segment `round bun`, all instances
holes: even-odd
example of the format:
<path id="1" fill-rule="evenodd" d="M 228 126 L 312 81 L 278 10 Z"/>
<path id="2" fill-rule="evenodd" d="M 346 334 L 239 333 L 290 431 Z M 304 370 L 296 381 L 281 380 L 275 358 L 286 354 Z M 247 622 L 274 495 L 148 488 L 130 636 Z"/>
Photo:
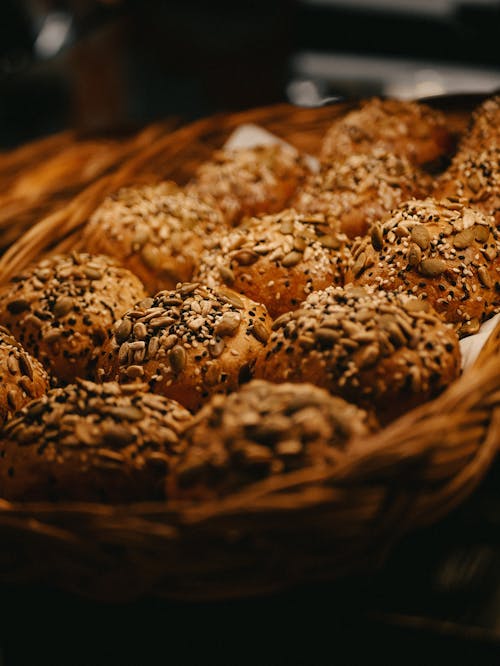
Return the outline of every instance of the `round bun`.
<path id="1" fill-rule="evenodd" d="M 219 234 L 201 257 L 197 277 L 211 286 L 223 284 L 266 306 L 270 315 L 274 317 L 295 308 L 312 291 L 331 285 L 343 283 L 343 272 L 348 263 L 348 251 L 345 246 L 346 237 L 331 226 L 323 215 L 306 215 L 290 209 L 277 214 L 248 220 L 238 228 L 226 234 Z"/>
<path id="2" fill-rule="evenodd" d="M 479 153 L 489 148 L 495 147 L 499 149 L 500 141 L 500 94 L 484 101 L 472 114 L 469 128 L 462 138 L 459 147 L 459 153 L 465 153 L 472 152 Z"/>
<path id="3" fill-rule="evenodd" d="M 324 214 L 330 224 L 338 226 L 349 238 L 365 234 L 372 222 L 383 219 L 389 215 L 390 211 L 404 201 L 413 197 L 421 198 L 430 192 L 430 178 L 408 162 L 406 158 L 397 156 L 376 148 L 373 153 L 351 155 L 344 162 L 331 166 L 325 166 L 320 173 L 310 178 L 308 182 L 295 198 L 293 204 L 299 212 L 313 214 Z"/>
<path id="4" fill-rule="evenodd" d="M 480 322 L 496 311 L 500 305 L 500 255 L 499 233 L 493 223 L 493 219 L 476 210 L 453 201 L 428 199 L 421 201 L 410 201 L 398 208 L 389 220 L 372 226 L 371 235 L 356 243 L 352 250 L 353 263 L 345 279 L 363 285 L 376 285 L 386 290 L 414 294 L 428 300 L 432 307 L 446 319 L 461 328 L 461 334 L 477 332 Z"/>
<path id="5" fill-rule="evenodd" d="M 165 182 L 160 184 L 123 188 L 105 200 L 92 216 L 84 231 L 84 247 L 90 252 L 107 254 L 116 258 L 141 279 L 149 293 L 153 294 L 162 289 L 171 289 L 180 281 L 187 281 L 191 279 L 199 255 L 203 248 L 203 239 L 224 224 L 222 215 L 215 203 L 211 204 L 181 190 L 173 183 Z"/>
<path id="6" fill-rule="evenodd" d="M 108 257 L 73 253 L 69 255 L 58 255 L 44 260 L 12 280 L 10 286 L 0 297 L 0 318 L 29 353 L 38 358 L 50 373 L 63 382 L 72 382 L 77 377 L 92 378 L 96 358 L 113 322 L 134 303 L 146 296 L 143 286 L 137 277 Z"/>
<path id="7" fill-rule="evenodd" d="M 66 500 L 92 502 L 126 502 L 165 498 L 165 479 L 173 461 L 182 448 L 181 431 L 191 418 L 190 413 L 178 404 L 162 397 L 136 391 L 136 387 L 121 387 L 115 383 L 99 385 L 80 379 L 77 384 L 51 390 L 46 396 L 29 404 L 6 426 L 0 448 L 2 459 L 0 470 L 0 496 L 13 501 L 51 501 Z"/>
<path id="8" fill-rule="evenodd" d="M 49 379 L 42 365 L 35 359 L 25 352 L 21 346 L 4 327 L 0 326 L 0 426 L 16 412 L 32 399 L 42 396 L 49 389 Z"/>
<path id="9" fill-rule="evenodd" d="M 270 319 L 264 307 L 226 289 L 215 290 L 196 283 L 185 283 L 170 291 L 159 292 L 155 297 L 129 311 L 116 323 L 103 347 L 99 364 L 101 377 L 127 382 L 138 379 L 149 384 L 150 390 L 176 400 L 192 411 L 197 410 L 213 393 L 228 393 L 250 378 L 256 358 L 270 334 Z"/>
<path id="10" fill-rule="evenodd" d="M 322 467 L 335 464 L 349 446 L 351 440 L 369 435 L 375 428 L 375 423 L 365 412 L 339 398 L 331 396 L 325 391 L 310 384 L 275 384 L 264 381 L 254 380 L 226 398 L 215 396 L 195 417 L 185 433 L 186 447 L 169 479 L 169 495 L 177 498 L 204 499 L 238 490 L 243 486 L 270 476 L 308 467 Z"/>
<path id="11" fill-rule="evenodd" d="M 310 382 L 365 408 L 374 407 L 380 420 L 385 423 L 439 394 L 460 372 L 460 358 L 458 337 L 452 328 L 444 323 L 424 302 L 369 288 L 365 289 L 349 285 L 344 288 L 334 287 L 312 294 L 296 312 L 288 313 L 275 322 L 273 333 L 255 368 L 255 377 L 277 381 Z"/>
<path id="12" fill-rule="evenodd" d="M 366 102 L 358 109 L 351 111 L 333 124 L 324 137 L 321 149 L 321 160 L 328 163 L 341 162 L 356 153 L 370 153 L 376 147 L 399 156 L 405 156 L 412 164 L 423 165 L 439 161 L 453 148 L 453 140 L 447 128 L 445 117 L 439 112 L 423 104 L 407 101 L 374 98 Z"/>
<path id="13" fill-rule="evenodd" d="M 458 198 L 462 203 L 478 209 L 485 214 L 495 217 L 495 224 L 500 226 L 500 146 L 494 146 L 478 153 L 458 154 L 450 167 L 437 181 L 434 194 L 435 198 Z"/>
<path id="14" fill-rule="evenodd" d="M 197 170 L 194 177 L 188 185 L 186 190 L 203 197 L 213 196 L 223 212 L 227 223 L 237 225 L 244 217 L 277 212 L 285 208 L 308 172 L 305 162 L 293 147 L 280 144 L 274 144 L 235 150 L 221 150 L 216 152 L 212 160 L 201 165 Z"/>

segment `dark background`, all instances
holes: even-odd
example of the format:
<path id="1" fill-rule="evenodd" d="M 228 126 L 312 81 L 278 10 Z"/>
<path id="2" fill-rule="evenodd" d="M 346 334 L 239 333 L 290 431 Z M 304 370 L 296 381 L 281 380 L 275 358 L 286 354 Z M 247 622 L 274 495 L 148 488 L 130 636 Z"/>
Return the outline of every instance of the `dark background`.
<path id="1" fill-rule="evenodd" d="M 395 67 L 403 67 L 402 74 L 412 84 L 406 94 L 450 91 L 490 88 L 500 84 L 500 49 L 498 43 L 500 4 L 497 0 L 243 0 L 66 0 L 2 0 L 0 7 L 0 146 L 7 147 L 68 126 L 91 130 L 132 126 L 172 114 L 186 121 L 220 110 L 234 110 L 286 100 L 310 104 L 330 96 L 395 92 Z M 339 59 L 341 55 L 382 59 L 374 73 Z M 314 61 L 304 67 L 303 54 L 331 55 L 326 74 Z M 482 84 L 481 73 L 489 75 Z"/>
<path id="2" fill-rule="evenodd" d="M 71 126 L 90 133 L 134 127 L 165 116 L 175 116 L 184 122 L 212 113 L 288 101 L 313 104 L 325 98 L 383 93 L 394 90 L 402 71 L 407 73 L 407 93 L 467 91 L 472 84 L 494 88 L 500 74 L 500 2 L 333 2 L 252 1 L 226 2 L 130 0 L 107 2 L 76 0 L 66 2 L 1 0 L 0 7 L 0 149 Z M 49 588 L 0 587 L 0 666 L 43 664 L 73 666 L 176 664 L 391 664 L 500 664 L 500 534 L 499 469 L 493 469 L 483 487 L 462 507 L 438 525 L 408 537 L 395 550 L 382 570 L 364 578 L 287 591 L 267 598 L 213 604 L 177 603 L 147 598 L 120 605 L 95 604 Z M 367 61 L 380 63 L 375 74 L 362 69 Z M 303 57 L 320 53 L 323 59 Z"/>

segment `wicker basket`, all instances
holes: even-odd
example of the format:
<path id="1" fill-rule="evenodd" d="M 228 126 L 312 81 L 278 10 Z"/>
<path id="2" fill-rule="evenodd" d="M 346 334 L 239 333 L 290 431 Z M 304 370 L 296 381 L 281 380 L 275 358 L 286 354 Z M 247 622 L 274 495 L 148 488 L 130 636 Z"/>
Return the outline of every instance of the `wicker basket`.
<path id="1" fill-rule="evenodd" d="M 495 456 L 500 434 L 500 331 L 495 331 L 473 368 L 469 369 L 441 397 L 409 413 L 375 436 L 355 442 L 335 469 L 305 470 L 267 479 L 229 497 L 200 504 L 141 503 L 124 506 L 72 503 L 11 503 L 0 500 L 0 580 L 8 583 L 27 582 L 46 583 L 96 599 L 118 600 L 147 595 L 184 599 L 215 599 L 260 594 L 299 583 L 336 578 L 373 569 L 381 563 L 391 546 L 406 532 L 438 520 L 465 499 L 480 482 Z M 313 155 L 328 124 L 351 107 L 349 103 L 315 109 L 299 109 L 285 105 L 205 119 L 168 134 L 151 130 L 152 141 L 113 163 L 113 168 L 24 232 L 0 258 L 0 283 L 45 253 L 79 247 L 81 227 L 104 196 L 125 184 L 168 177 L 183 184 L 196 166 L 221 145 L 237 125 L 254 122 Z M 442 108 L 457 131 L 463 130 L 471 108 L 481 100 L 476 96 L 436 98 L 433 102 Z M 26 218 L 22 215 L 10 225 L 24 231 Z M 51 140 L 60 152 L 68 135 Z M 9 156 L 0 156 L 0 176 Z"/>

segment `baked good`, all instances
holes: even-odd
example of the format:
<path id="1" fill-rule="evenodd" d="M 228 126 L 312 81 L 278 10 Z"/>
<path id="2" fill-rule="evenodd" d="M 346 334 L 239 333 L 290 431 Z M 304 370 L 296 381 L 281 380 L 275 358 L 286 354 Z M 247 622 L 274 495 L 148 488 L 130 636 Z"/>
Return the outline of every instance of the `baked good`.
<path id="1" fill-rule="evenodd" d="M 445 116 L 440 112 L 424 104 L 410 101 L 374 98 L 365 102 L 359 107 L 333 123 L 324 136 L 321 149 L 321 158 L 323 162 L 330 163 L 342 162 L 353 154 L 371 152 L 376 148 L 405 157 L 415 165 L 428 165 L 439 162 L 453 149 L 454 139 L 447 127 Z"/>
<path id="2" fill-rule="evenodd" d="M 457 198 L 463 203 L 494 217 L 496 225 L 500 227 L 500 146 L 492 146 L 480 152 L 469 152 L 457 154 L 450 167 L 436 181 L 434 194 L 435 198 Z"/>
<path id="3" fill-rule="evenodd" d="M 173 498 L 205 499 L 240 489 L 246 485 L 273 475 L 309 467 L 323 467 L 335 464 L 349 446 L 351 440 L 369 435 L 376 427 L 375 422 L 366 412 L 310 384 L 275 384 L 264 381 L 254 380 L 226 398 L 215 395 L 206 406 L 199 411 L 185 431 L 186 446 L 167 482 L 169 489 L 168 494 Z"/>
<path id="4" fill-rule="evenodd" d="M 244 217 L 277 212 L 285 208 L 293 195 L 309 171 L 304 160 L 293 147 L 281 144 L 273 144 L 232 150 L 220 150 L 215 153 L 211 160 L 200 165 L 187 187 L 187 191 L 203 197 L 213 196 L 222 210 L 227 223 L 237 225 Z"/>
<path id="5" fill-rule="evenodd" d="M 487 99 L 473 111 L 468 129 L 461 139 L 459 146 L 459 152 L 464 154 L 470 152 L 480 153 L 488 148 L 499 147 L 500 133 L 500 94 Z"/>
<path id="6" fill-rule="evenodd" d="M 371 235 L 356 242 L 352 249 L 352 265 L 347 272 L 346 281 L 353 281 L 361 285 L 375 285 L 389 291 L 396 290 L 403 293 L 415 294 L 428 301 L 445 319 L 461 328 L 461 334 L 477 332 L 480 322 L 497 311 L 500 305 L 500 237 L 493 220 L 479 211 L 447 199 L 439 201 L 429 198 L 422 201 L 410 201 L 401 205 L 386 222 L 372 225 Z"/>
<path id="7" fill-rule="evenodd" d="M 299 212 L 311 214 L 322 213 L 332 225 L 337 225 L 350 238 L 365 234 L 372 222 L 383 219 L 389 215 L 390 211 L 404 201 L 413 197 L 421 198 L 430 193 L 431 185 L 430 177 L 411 164 L 405 157 L 399 157 L 376 147 L 372 153 L 354 154 L 346 158 L 344 162 L 324 166 L 319 174 L 313 175 L 295 197 L 293 205 Z"/>
<path id="8" fill-rule="evenodd" d="M 364 288 L 348 285 L 344 288 L 333 287 L 311 294 L 297 310 L 284 315 L 274 322 L 274 331 L 256 364 L 255 377 L 281 382 L 310 382 L 365 408 L 374 407 L 381 422 L 385 423 L 440 393 L 460 373 L 460 356 L 458 338 L 453 328 L 446 324 L 426 303 L 415 298 L 402 296 L 368 287 Z"/>
<path id="9" fill-rule="evenodd" d="M 97 384 L 79 379 L 76 384 L 51 390 L 47 395 L 27 405 L 17 417 L 7 424 L 0 447 L 0 496 L 11 501 L 58 501 L 63 500 L 123 503 L 135 501 L 163 499 L 165 495 L 165 478 L 175 458 L 182 448 L 181 432 L 192 416 L 185 409 L 173 401 L 140 391 L 140 386 L 120 387 L 117 383 Z"/>
<path id="10" fill-rule="evenodd" d="M 42 365 L 35 359 L 29 355 L 4 327 L 0 325 L 0 426 L 16 412 L 32 399 L 42 396 L 49 389 L 49 378 Z"/>
<path id="11" fill-rule="evenodd" d="M 105 200 L 92 215 L 84 230 L 83 241 L 85 249 L 90 252 L 107 254 L 116 258 L 126 267 L 139 277 L 151 295 L 162 289 L 173 289 L 178 281 L 190 281 L 199 255 L 203 248 L 203 239 L 224 224 L 222 215 L 214 202 L 207 202 L 192 194 L 188 194 L 169 181 L 153 185 L 144 185 L 123 188 Z"/>
<path id="12" fill-rule="evenodd" d="M 128 382 L 138 379 L 149 384 L 151 390 L 176 400 L 192 411 L 196 410 L 214 393 L 227 393 L 236 389 L 240 383 L 250 378 L 255 360 L 270 333 L 270 319 L 264 307 L 243 296 L 226 289 L 212 289 L 198 283 L 183 283 L 173 290 L 159 292 L 155 297 L 127 311 L 110 332 L 102 350 L 99 362 L 99 376 Z"/>
<path id="13" fill-rule="evenodd" d="M 348 263 L 347 238 L 321 214 L 308 215 L 289 209 L 277 214 L 250 219 L 233 231 L 212 238 L 211 246 L 201 255 L 196 278 L 212 286 L 224 284 L 256 301 L 264 304 L 273 318 L 293 309 L 312 291 L 323 288 L 333 283 L 343 284 L 343 272 Z"/>
<path id="14" fill-rule="evenodd" d="M 13 278 L 9 286 L 0 296 L 0 319 L 11 331 L 29 353 L 38 358 L 50 373 L 63 382 L 72 382 L 77 377 L 91 378 L 98 353 L 114 321 L 133 304 L 146 296 L 143 286 L 136 276 L 109 257 L 82 253 L 74 253 L 67 255 L 57 255 L 43 260 L 20 275 Z"/>

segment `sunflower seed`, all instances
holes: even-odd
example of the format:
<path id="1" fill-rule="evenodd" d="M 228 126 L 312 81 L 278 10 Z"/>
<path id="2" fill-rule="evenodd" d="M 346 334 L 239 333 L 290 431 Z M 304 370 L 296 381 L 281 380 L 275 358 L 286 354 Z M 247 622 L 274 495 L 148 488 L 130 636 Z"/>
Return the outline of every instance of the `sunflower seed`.
<path id="1" fill-rule="evenodd" d="M 186 353 L 184 348 L 179 345 L 175 345 L 169 353 L 169 361 L 172 368 L 175 373 L 180 373 L 185 369 L 186 365 Z"/>
<path id="2" fill-rule="evenodd" d="M 382 250 L 384 242 L 383 234 L 381 225 L 378 222 L 372 225 L 370 236 L 371 236 L 371 241 L 373 248 L 377 251 Z"/>
<path id="3" fill-rule="evenodd" d="M 296 265 L 301 261 L 303 256 L 299 251 L 293 250 L 284 256 L 281 262 L 282 266 L 287 268 L 292 267 Z"/>
<path id="4" fill-rule="evenodd" d="M 435 277 L 443 273 L 446 269 L 446 263 L 439 259 L 434 259 L 432 258 L 423 260 L 420 265 L 420 273 L 426 277 Z"/>
<path id="5" fill-rule="evenodd" d="M 269 332 L 266 326 L 260 321 L 256 320 L 251 328 L 251 332 L 254 337 L 259 341 L 264 344 L 266 343 L 269 337 Z"/>
<path id="6" fill-rule="evenodd" d="M 256 262 L 259 258 L 258 254 L 250 250 L 243 249 L 236 252 L 232 257 L 239 265 L 244 266 L 249 266 Z"/>
<path id="7" fill-rule="evenodd" d="M 408 254 L 408 264 L 413 267 L 417 267 L 420 263 L 422 259 L 422 251 L 420 247 L 415 243 L 411 243 Z"/>
<path id="8" fill-rule="evenodd" d="M 70 297 L 66 296 L 62 296 L 56 300 L 53 310 L 54 317 L 58 318 L 66 316 L 73 308 L 74 304 L 74 300 Z"/>
<path id="9" fill-rule="evenodd" d="M 478 268 L 478 277 L 482 285 L 488 289 L 492 287 L 492 281 L 489 273 L 486 267 L 482 266 Z"/>
<path id="10" fill-rule="evenodd" d="M 431 238 L 428 229 L 424 225 L 418 224 L 412 228 L 411 233 L 411 240 L 419 246 L 423 251 L 429 247 Z"/>

